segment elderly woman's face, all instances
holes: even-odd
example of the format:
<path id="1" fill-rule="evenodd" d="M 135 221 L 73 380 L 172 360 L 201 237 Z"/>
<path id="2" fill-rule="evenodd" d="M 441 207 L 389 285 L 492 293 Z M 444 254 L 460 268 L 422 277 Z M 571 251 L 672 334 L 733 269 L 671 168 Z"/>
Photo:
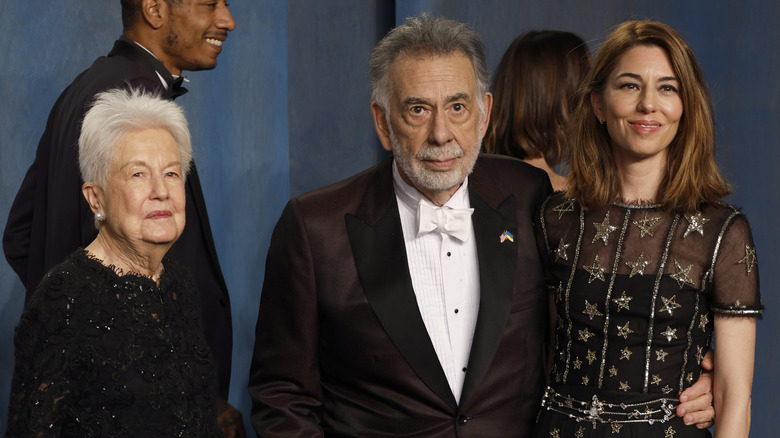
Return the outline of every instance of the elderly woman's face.
<path id="1" fill-rule="evenodd" d="M 109 170 L 103 203 L 106 217 L 103 227 L 108 227 L 111 234 L 136 247 L 144 243 L 163 244 L 174 242 L 180 236 L 185 224 L 185 199 L 184 178 L 178 149 L 172 136 L 167 130 L 154 128 L 131 132 L 121 137 L 116 147 L 115 156 Z"/>
<path id="2" fill-rule="evenodd" d="M 667 148 L 676 135 L 683 112 L 683 106 L 680 91 L 680 82 L 673 69 L 666 51 L 658 46 L 648 45 L 642 45 L 631 48 L 623 55 L 609 76 L 602 93 L 592 95 L 592 104 L 597 117 L 605 122 L 611 139 L 613 154 L 619 162 L 643 160 L 650 158 L 659 158 L 659 164 L 664 163 Z"/>

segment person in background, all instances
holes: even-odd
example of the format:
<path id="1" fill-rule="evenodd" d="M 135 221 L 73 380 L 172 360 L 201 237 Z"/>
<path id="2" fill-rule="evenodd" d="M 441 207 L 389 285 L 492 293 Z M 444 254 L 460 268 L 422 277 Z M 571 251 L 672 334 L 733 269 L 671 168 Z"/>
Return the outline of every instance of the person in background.
<path id="1" fill-rule="evenodd" d="M 11 207 L 3 235 L 3 248 L 6 259 L 25 285 L 27 302 L 46 272 L 78 248 L 88 245 L 96 236 L 92 211 L 79 193 L 82 182 L 78 168 L 77 145 L 84 114 L 98 92 L 128 85 L 159 93 L 163 98 L 174 99 L 185 93 L 183 71 L 213 70 L 228 34 L 236 25 L 225 0 L 206 2 L 198 0 L 121 0 L 123 32 L 107 56 L 101 57 L 75 79 L 60 96 L 51 111 L 32 164 L 28 170 Z M 232 326 L 229 295 L 216 253 L 198 172 L 193 163 L 186 187 L 188 225 L 170 252 L 193 272 L 201 304 L 204 332 L 215 358 L 219 380 L 220 405 L 226 421 L 240 414 L 227 404 L 232 354 Z"/>
<path id="2" fill-rule="evenodd" d="M 568 158 L 569 150 L 567 127 L 575 104 L 575 94 L 582 80 L 588 72 L 591 64 L 590 52 L 585 42 L 574 33 L 551 30 L 526 32 L 515 39 L 504 54 L 495 75 L 494 94 L 494 106 L 484 144 L 485 150 L 490 153 L 514 156 L 546 171 L 555 190 L 562 190 L 565 186 L 566 177 L 555 172 L 555 167 Z"/>
<path id="3" fill-rule="evenodd" d="M 755 321 L 762 313 L 756 252 L 747 219 L 739 210 L 720 201 L 730 190 L 715 162 L 713 107 L 700 67 L 688 44 L 669 26 L 653 21 L 630 21 L 617 26 L 601 46 L 592 69 L 584 81 L 573 120 L 571 169 L 566 189 L 546 200 L 536 229 L 557 311 L 552 370 L 534 437 L 708 437 L 710 432 L 674 416 L 680 395 L 700 376 L 700 365 L 714 335 L 714 381 L 715 437 L 748 437 L 755 340 Z"/>
<path id="4" fill-rule="evenodd" d="M 192 153 L 187 122 L 181 109 L 173 102 L 136 90 L 115 89 L 97 94 L 94 106 L 86 113 L 79 140 L 79 168 L 84 181 L 82 193 L 94 214 L 94 223 L 99 235 L 83 249 L 79 248 L 46 274 L 27 303 L 15 333 L 15 356 L 6 437 L 34 436 L 125 437 L 157 436 L 222 437 L 217 421 L 217 382 L 212 358 L 202 332 L 197 291 L 190 272 L 166 254 L 185 227 L 185 180 L 191 167 Z"/>

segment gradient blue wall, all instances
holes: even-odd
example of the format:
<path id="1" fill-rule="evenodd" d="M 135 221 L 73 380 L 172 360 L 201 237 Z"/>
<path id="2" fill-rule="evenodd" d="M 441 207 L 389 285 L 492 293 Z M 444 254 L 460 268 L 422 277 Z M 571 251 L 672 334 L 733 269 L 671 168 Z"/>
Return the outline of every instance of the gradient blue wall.
<path id="1" fill-rule="evenodd" d="M 780 43 L 780 6 L 774 2 L 694 1 L 661 0 L 651 3 L 627 0 L 580 1 L 468 0 L 339 0 L 233 0 L 231 8 L 239 27 L 229 37 L 215 71 L 191 73 L 190 93 L 178 100 L 190 117 L 195 149 L 218 252 L 231 295 L 234 321 L 234 361 L 230 400 L 249 418 L 249 399 L 245 390 L 266 251 L 271 230 L 287 198 L 343 178 L 373 164 L 384 154 L 376 139 L 369 111 L 370 91 L 366 65 L 370 48 L 385 31 L 404 17 L 426 10 L 470 23 L 486 40 L 490 68 L 495 69 L 505 49 L 517 34 L 532 29 L 562 29 L 581 34 L 594 52 L 611 27 L 629 18 L 655 18 L 676 27 L 692 46 L 706 74 L 716 105 L 719 162 L 736 189 L 729 201 L 743 207 L 752 224 L 759 254 L 766 317 L 758 325 L 758 348 L 753 400 L 753 437 L 775 436 L 780 388 L 773 370 L 780 354 L 774 335 L 780 331 L 777 311 L 778 265 L 773 251 L 779 247 L 777 225 L 780 209 L 780 173 L 775 169 L 780 158 L 780 59 L 775 52 Z M 4 223 L 14 195 L 32 158 L 49 110 L 63 88 L 96 57 L 106 53 L 121 31 L 119 1 L 91 0 L 68 2 L 0 0 L 0 103 L 0 223 Z M 0 260 L 0 432 L 5 426 L 12 359 L 13 329 L 21 312 L 24 288 L 6 263 Z"/>

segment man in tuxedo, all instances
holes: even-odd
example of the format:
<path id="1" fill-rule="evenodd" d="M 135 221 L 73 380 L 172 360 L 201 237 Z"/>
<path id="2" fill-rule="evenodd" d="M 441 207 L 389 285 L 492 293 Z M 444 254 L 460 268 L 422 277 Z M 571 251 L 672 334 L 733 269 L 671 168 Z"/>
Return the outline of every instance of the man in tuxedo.
<path id="1" fill-rule="evenodd" d="M 372 51 L 370 65 L 373 93 L 372 114 L 383 147 L 394 155 L 380 164 L 346 180 L 290 200 L 276 226 L 269 249 L 259 311 L 249 387 L 253 400 L 252 423 L 261 437 L 522 437 L 529 436 L 544 386 L 544 342 L 548 319 L 547 296 L 532 227 L 534 213 L 552 189 L 544 172 L 515 159 L 478 154 L 492 104 L 483 45 L 478 35 L 463 23 L 421 15 L 392 30 Z"/>
<path id="2" fill-rule="evenodd" d="M 77 248 L 85 246 L 95 238 L 94 216 L 81 194 L 77 144 L 83 117 L 96 93 L 117 87 L 130 86 L 156 92 L 171 100 L 188 91 L 181 86 L 183 70 L 213 69 L 228 33 L 235 28 L 235 22 L 224 0 L 207 3 L 196 0 L 122 0 L 123 33 L 107 56 L 98 58 L 89 69 L 80 74 L 60 96 L 51 111 L 33 163 L 27 172 L 11 208 L 3 237 L 5 256 L 26 287 L 28 301 L 44 274 Z M 193 273 L 200 293 L 205 335 L 216 361 L 221 398 L 227 399 L 230 376 L 232 348 L 232 326 L 228 293 L 217 258 L 197 170 L 194 165 L 187 181 L 186 228 L 169 253 L 184 263 Z"/>

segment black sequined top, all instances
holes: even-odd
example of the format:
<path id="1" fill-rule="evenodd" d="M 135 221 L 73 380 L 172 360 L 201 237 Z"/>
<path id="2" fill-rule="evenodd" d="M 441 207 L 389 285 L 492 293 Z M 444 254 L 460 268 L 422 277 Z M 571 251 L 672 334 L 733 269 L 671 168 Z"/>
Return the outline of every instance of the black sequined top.
<path id="1" fill-rule="evenodd" d="M 546 253 L 549 286 L 554 292 L 558 317 L 555 329 L 555 352 L 550 385 L 571 385 L 593 389 L 646 394 L 675 398 L 699 377 L 701 359 L 710 345 L 714 314 L 760 316 L 762 310 L 755 248 L 747 220 L 737 209 L 723 204 L 705 207 L 701 211 L 687 215 L 670 213 L 658 206 L 613 204 L 603 208 L 584 211 L 575 202 L 556 192 L 546 201 L 539 226 L 540 248 Z"/>
<path id="2" fill-rule="evenodd" d="M 165 258 L 159 286 L 149 278 L 132 274 L 120 275 L 79 249 L 46 275 L 27 305 L 15 333 L 15 359 L 6 436 L 129 437 L 221 437 L 216 418 L 216 377 L 210 353 L 202 333 L 195 288 L 189 272 L 170 259 Z"/>

